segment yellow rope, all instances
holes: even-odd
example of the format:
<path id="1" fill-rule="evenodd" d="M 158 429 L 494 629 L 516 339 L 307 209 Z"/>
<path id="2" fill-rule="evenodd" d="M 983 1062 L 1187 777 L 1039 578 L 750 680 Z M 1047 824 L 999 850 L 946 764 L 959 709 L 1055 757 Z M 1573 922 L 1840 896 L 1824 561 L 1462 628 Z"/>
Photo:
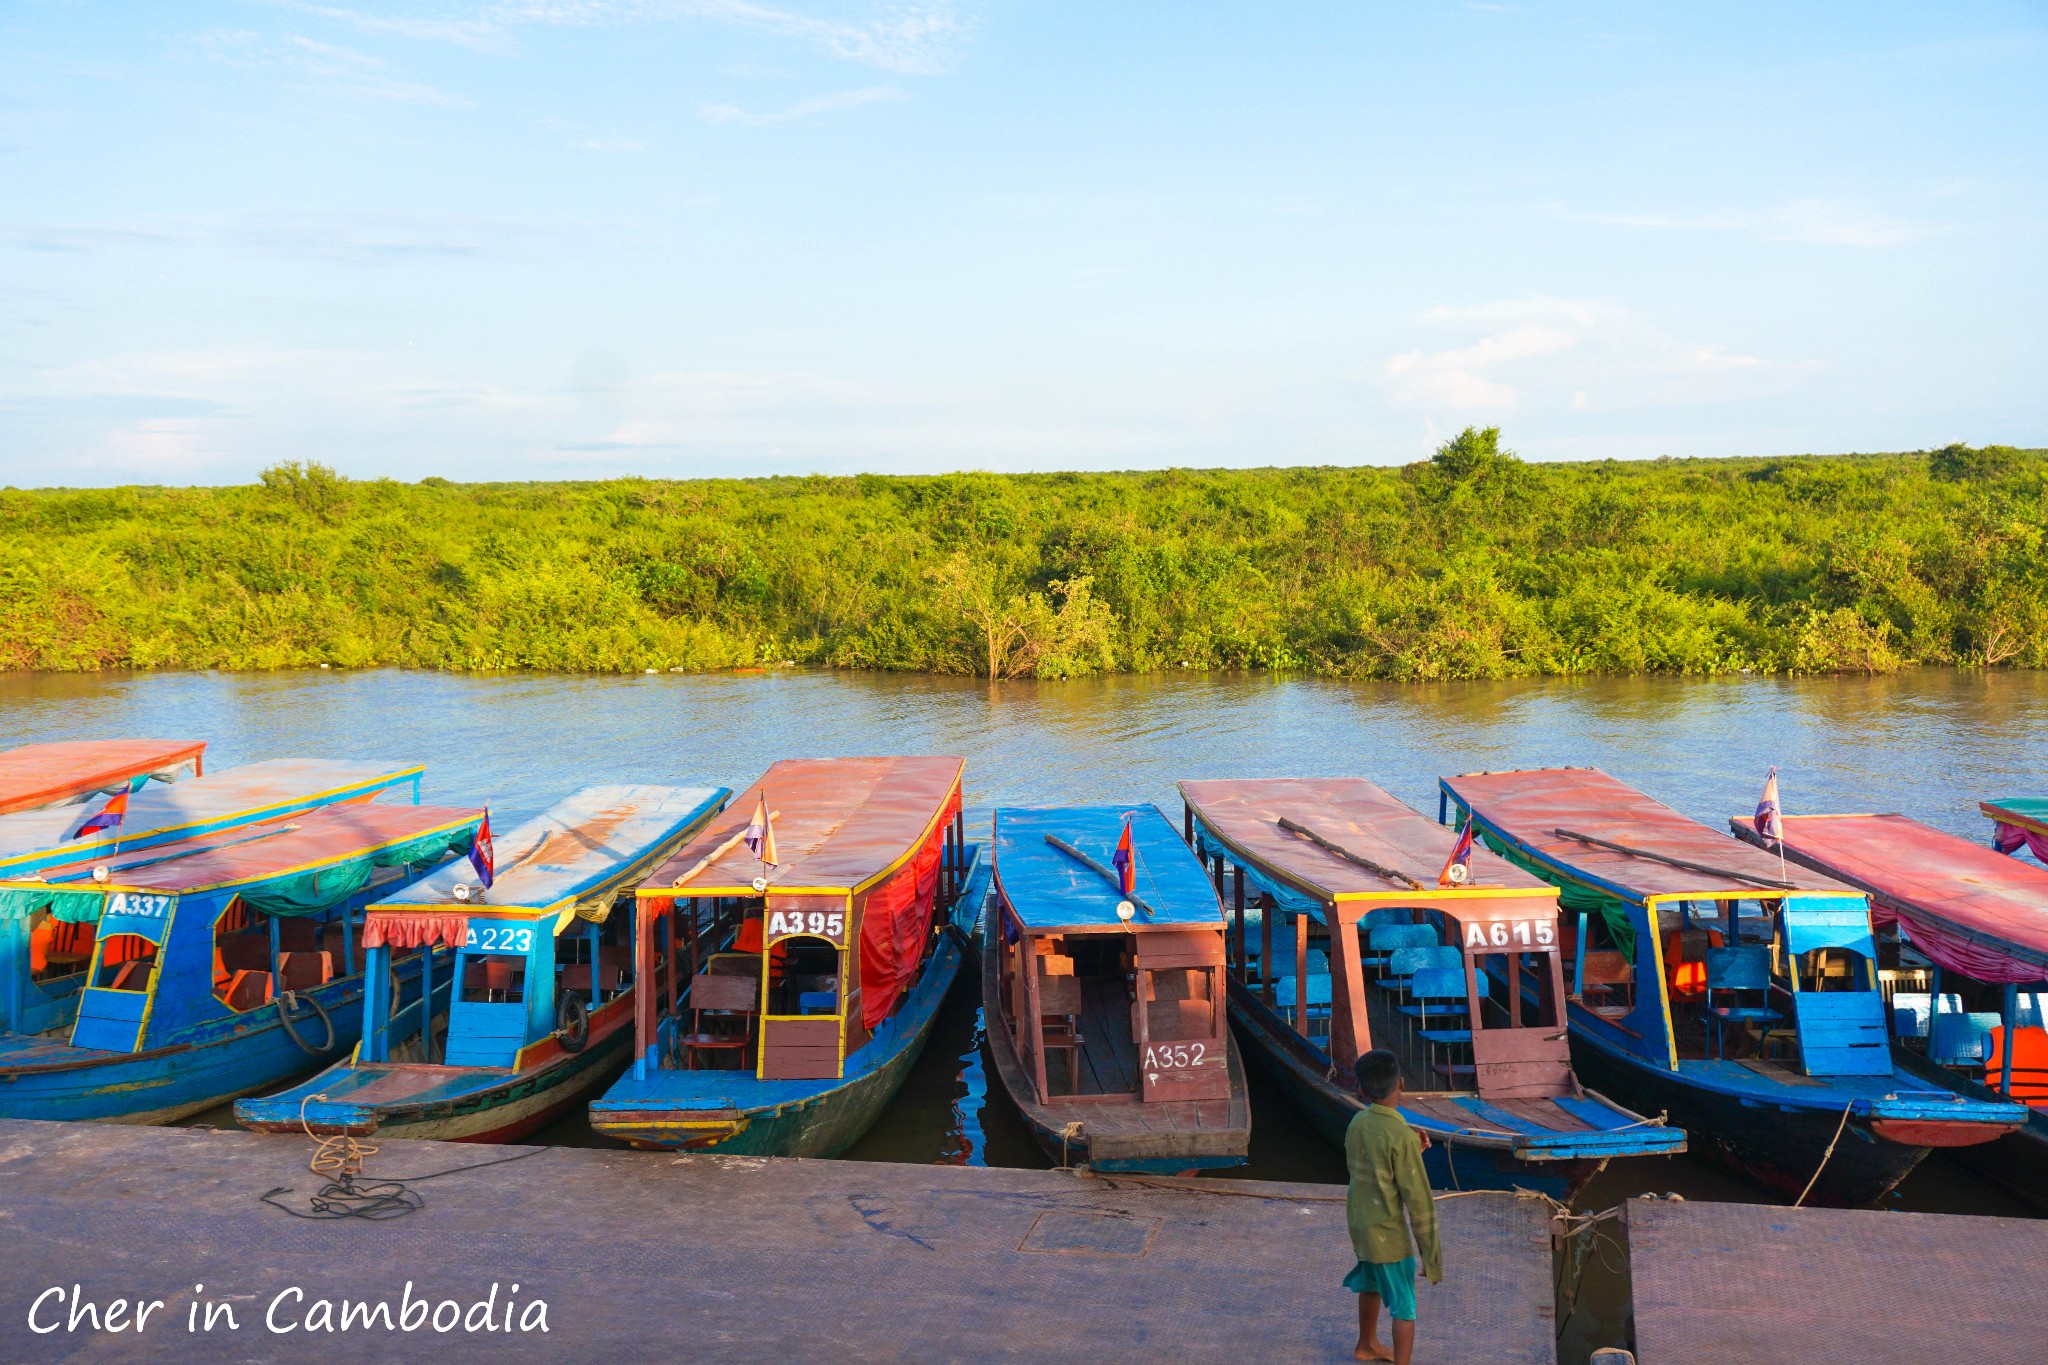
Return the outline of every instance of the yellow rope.
<path id="1" fill-rule="evenodd" d="M 1822 1160 L 1813 1175 L 1792 1207 L 1800 1207 L 1817 1182 L 1822 1172 L 1830 1159 L 1845 1128 L 1853 1106 L 1853 1103 L 1846 1105 L 1837 1129 L 1824 1153 Z"/>
<path id="2" fill-rule="evenodd" d="M 325 1092 L 306 1095 L 301 1102 L 301 1125 L 307 1136 L 318 1143 L 309 1163 L 309 1170 L 314 1174 L 333 1180 L 343 1176 L 361 1176 L 364 1162 L 380 1149 L 374 1145 L 361 1143 L 345 1132 L 322 1138 L 313 1132 L 306 1117 L 306 1106 L 314 1100 L 326 1101 Z"/>

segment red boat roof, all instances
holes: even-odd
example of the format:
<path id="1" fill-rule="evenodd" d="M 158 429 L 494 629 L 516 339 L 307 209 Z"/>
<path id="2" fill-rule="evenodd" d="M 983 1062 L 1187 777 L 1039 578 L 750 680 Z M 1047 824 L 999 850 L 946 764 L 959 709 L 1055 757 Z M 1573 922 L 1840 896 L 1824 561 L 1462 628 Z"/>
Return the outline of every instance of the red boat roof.
<path id="1" fill-rule="evenodd" d="M 436 832 L 479 824 L 482 809 L 374 803 L 351 803 L 324 807 L 269 824 L 257 825 L 95 860 L 110 870 L 105 884 L 90 881 L 91 861 L 42 870 L 33 882 L 9 882 L 16 887 L 62 882 L 71 890 L 112 889 L 178 895 L 311 870 Z"/>
<path id="2" fill-rule="evenodd" d="M 1847 893 L 1851 887 L 1738 841 L 1684 815 L 1596 768 L 1558 768 L 1469 774 L 1443 779 L 1443 787 L 1488 825 L 1586 882 L 1636 901 L 1662 896 L 1749 899 L 1786 890 Z M 1560 834 L 1559 830 L 1640 851 L 1632 853 Z M 1696 865 L 1683 868 L 1666 859 Z"/>
<path id="3" fill-rule="evenodd" d="M 1999 946 L 2011 955 L 2048 966 L 2048 870 L 1936 829 L 1902 814 L 1784 816 L 1782 821 L 1787 852 L 1869 893 L 1884 908 L 1934 917 L 1945 929 L 1959 930 L 1981 946 Z"/>
<path id="4" fill-rule="evenodd" d="M 26 745 L 0 752 L 0 814 L 30 809 L 90 794 L 138 776 L 199 764 L 206 741 L 130 740 L 66 741 Z"/>
<path id="5" fill-rule="evenodd" d="M 958 796 L 965 762 L 953 756 L 780 760 L 685 847 L 654 871 L 641 886 L 639 896 L 653 898 L 675 894 L 675 882 L 709 858 L 681 887 L 687 895 L 752 895 L 751 882 L 765 873 L 775 891 L 861 891 L 906 859 Z M 780 864 L 770 873 L 737 835 L 747 828 L 764 796 L 771 815 Z"/>
<path id="6" fill-rule="evenodd" d="M 1178 788 L 1206 827 L 1244 856 L 1324 901 L 1385 896 L 1411 890 L 1280 826 L 1283 817 L 1341 847 L 1417 881 L 1433 896 L 1458 896 L 1468 888 L 1438 889 L 1437 881 L 1459 838 L 1457 831 L 1440 825 L 1364 778 L 1287 779 L 1182 781 Z M 1555 897 L 1553 887 L 1476 844 L 1470 857 L 1471 891 L 1508 889 Z"/>

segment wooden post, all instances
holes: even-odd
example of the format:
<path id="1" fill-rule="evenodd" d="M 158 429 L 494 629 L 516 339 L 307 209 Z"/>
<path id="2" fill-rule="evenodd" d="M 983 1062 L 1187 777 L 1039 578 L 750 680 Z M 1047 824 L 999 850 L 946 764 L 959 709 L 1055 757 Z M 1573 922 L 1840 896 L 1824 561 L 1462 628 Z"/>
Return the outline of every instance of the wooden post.
<path id="1" fill-rule="evenodd" d="M 1308 1037 L 1308 955 L 1309 917 L 1305 914 L 1296 914 L 1296 972 L 1294 992 L 1295 997 L 1296 1031 L 1305 1038 Z"/>
<path id="2" fill-rule="evenodd" d="M 1274 1003 L 1273 976 L 1271 965 L 1274 948 L 1273 937 L 1273 918 L 1276 907 L 1271 895 L 1262 895 L 1260 899 L 1262 922 L 1262 950 L 1259 970 L 1262 998 L 1269 1006 Z"/>
<path id="3" fill-rule="evenodd" d="M 656 1045 L 658 1024 L 656 995 L 658 987 L 653 968 L 652 911 L 643 916 L 637 898 L 633 905 L 634 919 L 633 927 L 635 1042 L 634 1071 L 636 1079 L 645 1079 L 651 1055 Z"/>
<path id="4" fill-rule="evenodd" d="M 1039 970 L 1035 940 L 1020 935 L 1019 946 L 1021 950 L 1020 961 L 1025 974 L 1026 1021 L 1020 1021 L 1019 1036 L 1030 1040 L 1033 1057 L 1033 1072 L 1040 1102 L 1049 1098 L 1038 975 Z"/>
<path id="5" fill-rule="evenodd" d="M 2017 1012 L 2017 983 L 2007 983 L 2004 994 L 2003 1017 L 2004 1034 L 2001 1064 L 2000 1093 L 2010 1099 Z"/>
<path id="6" fill-rule="evenodd" d="M 675 927 L 675 901 L 671 900 L 669 909 L 665 917 L 664 932 L 664 961 L 667 990 L 667 1008 L 672 1011 L 679 1009 L 680 1001 L 677 979 L 678 938 Z"/>
<path id="7" fill-rule="evenodd" d="M 1347 1076 L 1358 1057 L 1373 1046 L 1372 1032 L 1364 997 L 1359 920 L 1356 914 L 1346 915 L 1332 902 L 1327 911 L 1332 923 L 1330 960 L 1332 971 L 1332 1027 L 1328 1050 L 1334 1064 Z"/>
<path id="8" fill-rule="evenodd" d="M 1240 865 L 1235 869 L 1233 879 L 1233 894 L 1235 917 L 1235 955 L 1237 972 L 1241 981 L 1247 975 L 1245 913 L 1245 881 L 1243 869 Z"/>
<path id="9" fill-rule="evenodd" d="M 428 1064 L 434 1063 L 432 1029 L 433 997 L 433 963 L 434 944 L 430 941 L 423 944 L 420 950 L 421 960 L 420 978 L 421 984 L 421 996 L 420 1000 L 421 1018 L 422 1060 Z M 456 992 L 451 988 L 451 1010 Z"/>

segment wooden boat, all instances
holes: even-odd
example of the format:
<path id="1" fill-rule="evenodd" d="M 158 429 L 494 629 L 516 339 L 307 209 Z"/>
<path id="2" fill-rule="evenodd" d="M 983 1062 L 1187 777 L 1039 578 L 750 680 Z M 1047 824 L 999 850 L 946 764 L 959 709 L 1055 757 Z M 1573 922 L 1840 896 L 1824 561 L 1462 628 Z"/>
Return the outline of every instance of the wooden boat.
<path id="1" fill-rule="evenodd" d="M 153 783 L 131 794 L 124 820 L 115 829 L 80 838 L 78 827 L 104 807 L 104 802 L 49 806 L 0 815 L 0 878 L 34 877 L 42 870 L 103 860 L 282 818 L 333 804 L 373 800 L 407 787 L 416 803 L 422 765 L 287 759 L 253 764 L 197 776 L 168 785 Z M 94 924 L 59 920 L 43 911 L 25 918 L 0 917 L 0 1030 L 21 1034 L 41 1034 L 70 1028 L 93 948 Z"/>
<path id="2" fill-rule="evenodd" d="M 589 1110 L 593 1129 L 639 1146 L 767 1155 L 832 1156 L 856 1141 L 893 1097 L 925 1043 L 941 1003 L 959 973 L 987 877 L 962 837 L 959 758 L 863 758 L 779 761 L 720 818 L 642 883 L 637 893 L 635 1053 L 631 1067 Z M 781 862 L 764 867 L 742 840 L 756 810 L 768 811 Z"/>
<path id="3" fill-rule="evenodd" d="M 495 840 L 499 866 L 487 892 L 466 860 L 451 864 L 371 905 L 364 932 L 372 980 L 381 978 L 392 950 L 438 943 L 459 948 L 450 979 L 462 985 L 447 1009 L 445 1039 L 430 1056 L 396 1060 L 388 992 L 366 1001 L 363 1040 L 355 1055 L 277 1095 L 237 1102 L 236 1121 L 254 1130 L 494 1142 L 514 1140 L 543 1126 L 612 1078 L 628 1059 L 632 1034 L 632 893 L 642 878 L 723 808 L 729 789 L 610 785 L 584 789 Z M 410 1049 L 421 1054 L 434 1040 L 422 1039 Z"/>
<path id="4" fill-rule="evenodd" d="M 1565 889 L 1571 978 L 1569 1014 L 1575 1064 L 1588 1081 L 1647 1111 L 1661 1110 L 1688 1130 L 1694 1150 L 1790 1198 L 1834 1206 L 1864 1206 L 1894 1187 L 1934 1147 L 1965 1147 L 2013 1132 L 2027 1117 L 2022 1105 L 1969 1099 L 1897 1065 L 1890 1053 L 1867 902 L 1857 889 L 1722 835 L 1593 768 L 1457 775 L 1440 783 L 1446 808 L 1470 819 L 1491 847 Z"/>
<path id="5" fill-rule="evenodd" d="M 1252 1060 L 1269 1072 L 1326 1137 L 1340 1145 L 1349 1122 L 1367 1103 L 1354 1086 L 1353 1062 L 1376 1044 L 1401 1056 L 1407 1088 L 1402 1115 L 1432 1140 L 1424 1161 L 1433 1183 L 1443 1189 L 1530 1189 L 1568 1200 L 1612 1158 L 1681 1153 L 1687 1134 L 1581 1087 L 1559 1013 L 1563 994 L 1557 891 L 1480 849 L 1469 854 L 1467 882 L 1441 883 L 1458 838 L 1368 781 L 1349 778 L 1182 782 L 1186 835 L 1232 905 L 1230 1011 Z"/>
<path id="6" fill-rule="evenodd" d="M 55 742 L 25 745 L 0 752 L 0 814 L 74 803 L 155 779 L 167 783 L 202 771 L 205 741 L 104 740 Z"/>
<path id="7" fill-rule="evenodd" d="M 1230 1034 L 1224 977 L 1224 922 L 1217 896 L 1193 854 L 1155 807 L 1001 808 L 994 813 L 994 899 L 982 933 L 982 987 L 986 1036 L 995 1071 L 1042 1148 L 1061 1165 L 1087 1164 L 1095 1170 L 1176 1174 L 1242 1165 L 1247 1157 L 1251 1121 L 1242 1067 Z M 1133 895 L 1122 895 L 1113 866 L 1116 846 L 1128 821 L 1135 867 Z"/>
<path id="8" fill-rule="evenodd" d="M 0 1038 L 0 1117 L 161 1123 L 275 1084 L 353 1044 L 365 981 L 358 952 L 365 903 L 469 845 L 481 819 L 480 810 L 353 803 L 84 864 L 47 869 L 38 880 L 0 880 L 0 918 L 19 920 L 40 912 L 98 928 L 68 1042 L 10 1032 Z M 417 997 L 428 954 L 414 953 L 398 966 L 397 991 Z M 392 989 L 386 973 L 369 977 L 377 989 Z"/>
<path id="9" fill-rule="evenodd" d="M 1894 1059 L 1917 1076 L 1979 1101 L 2020 1101 L 2029 1109 L 2025 1126 L 1989 1142 L 1952 1150 L 1952 1159 L 2043 1207 L 2048 1207 L 2048 1044 L 2042 984 L 2048 981 L 2048 870 L 1929 827 L 1902 815 L 1806 815 L 1781 818 L 1786 859 L 1855 887 L 1869 895 L 1880 960 L 1892 959 L 1880 975 L 1890 1018 Z M 1982 803 L 1985 812 L 2012 830 L 2016 803 Z M 1740 837 L 1765 848 L 1749 823 L 1731 822 Z"/>

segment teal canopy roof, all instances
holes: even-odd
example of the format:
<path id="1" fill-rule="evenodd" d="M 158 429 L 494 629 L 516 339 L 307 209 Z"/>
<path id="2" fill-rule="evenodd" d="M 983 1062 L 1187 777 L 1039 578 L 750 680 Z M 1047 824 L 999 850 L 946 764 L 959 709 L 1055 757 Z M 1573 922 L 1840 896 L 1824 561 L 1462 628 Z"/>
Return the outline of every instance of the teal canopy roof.
<path id="1" fill-rule="evenodd" d="M 452 892 L 458 882 L 476 886 L 478 878 L 468 860 L 456 862 L 377 902 L 378 908 L 446 907 L 467 914 L 487 913 L 490 908 L 546 909 L 594 892 L 635 863 L 662 856 L 732 795 L 729 788 L 613 785 L 583 788 L 559 802 L 543 814 L 501 834 L 494 832 L 496 873 L 493 886 L 478 899 L 458 903 Z"/>
<path id="2" fill-rule="evenodd" d="M 1170 821 L 1151 805 L 997 809 L 994 818 L 995 879 L 1012 914 L 1026 929 L 1035 931 L 1170 928 L 1222 928 L 1224 921 L 1219 899 L 1196 857 Z M 1150 907 L 1152 915 L 1138 914 L 1126 927 L 1115 911 L 1122 896 L 1109 881 L 1045 839 L 1049 835 L 1062 839 L 1112 871 L 1114 854 L 1126 815 L 1130 816 L 1136 859 L 1136 896 Z"/>

